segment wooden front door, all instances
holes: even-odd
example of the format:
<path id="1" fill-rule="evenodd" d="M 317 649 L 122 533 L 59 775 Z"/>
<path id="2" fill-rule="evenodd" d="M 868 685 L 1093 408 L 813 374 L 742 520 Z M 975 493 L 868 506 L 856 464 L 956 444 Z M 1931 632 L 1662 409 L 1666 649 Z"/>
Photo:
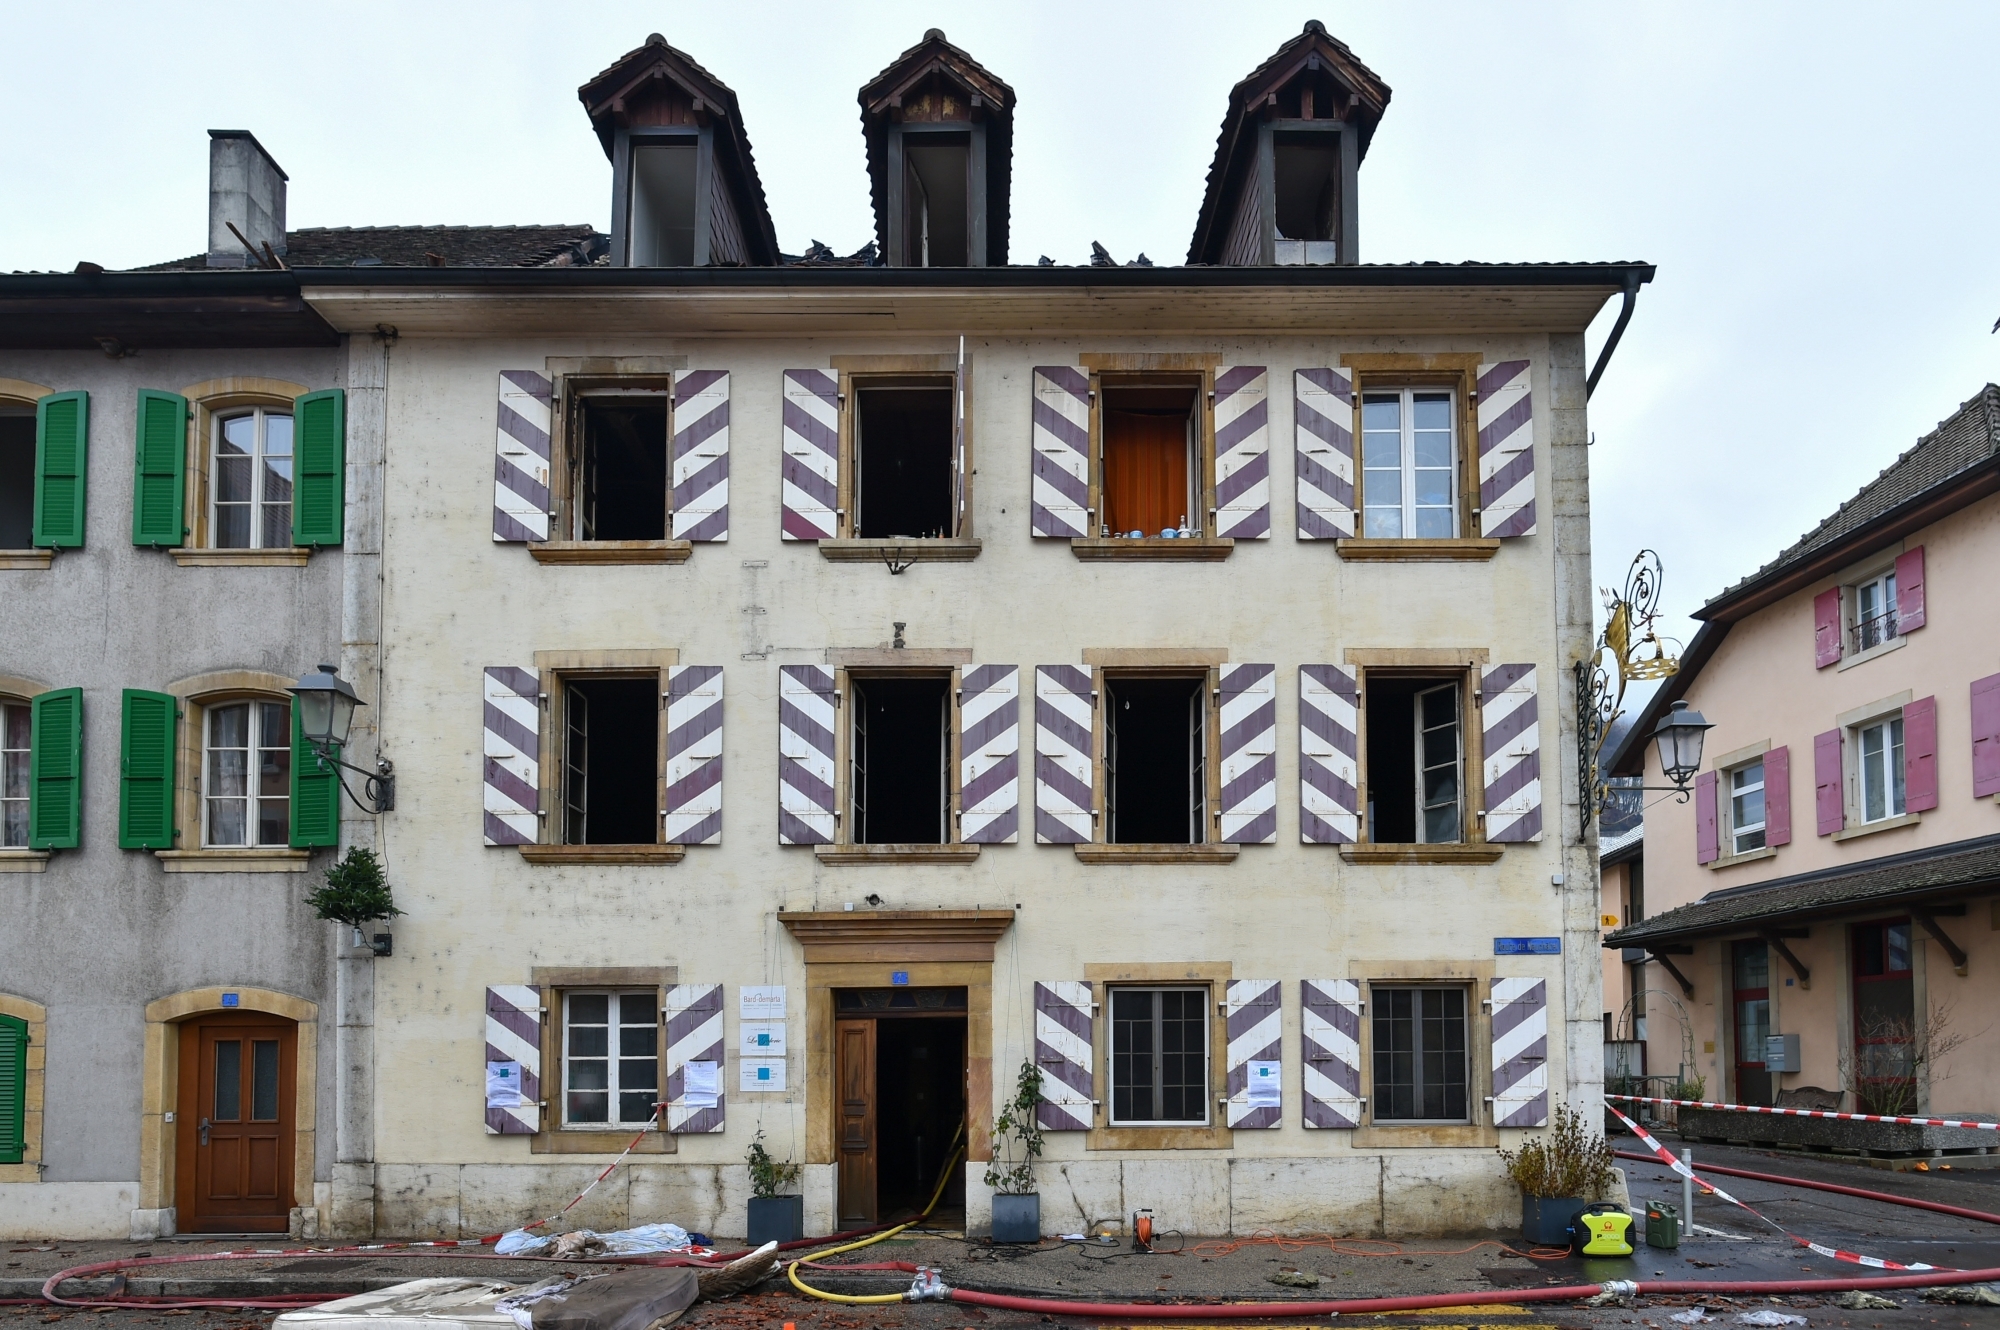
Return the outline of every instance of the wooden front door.
<path id="1" fill-rule="evenodd" d="M 837 1081 L 839 1096 L 838 1149 L 838 1226 L 851 1228 L 877 1222 L 876 1088 L 876 1022 L 872 1019 L 836 1021 Z"/>
<path id="2" fill-rule="evenodd" d="M 181 1232 L 285 1233 L 293 1204 L 296 1024 L 279 1017 L 248 1013 L 210 1015 L 181 1025 L 177 1117 L 176 1222 Z"/>

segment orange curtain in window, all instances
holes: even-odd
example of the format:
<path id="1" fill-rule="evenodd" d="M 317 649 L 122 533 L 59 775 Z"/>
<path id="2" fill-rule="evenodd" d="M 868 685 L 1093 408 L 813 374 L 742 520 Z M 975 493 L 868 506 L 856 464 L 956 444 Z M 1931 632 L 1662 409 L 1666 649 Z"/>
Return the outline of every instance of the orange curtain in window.
<path id="1" fill-rule="evenodd" d="M 1178 525 L 1185 516 L 1193 526 L 1195 515 L 1188 512 L 1188 459 L 1186 415 L 1107 410 L 1104 419 L 1104 519 L 1114 535 L 1124 535 L 1136 529 L 1151 537 Z"/>

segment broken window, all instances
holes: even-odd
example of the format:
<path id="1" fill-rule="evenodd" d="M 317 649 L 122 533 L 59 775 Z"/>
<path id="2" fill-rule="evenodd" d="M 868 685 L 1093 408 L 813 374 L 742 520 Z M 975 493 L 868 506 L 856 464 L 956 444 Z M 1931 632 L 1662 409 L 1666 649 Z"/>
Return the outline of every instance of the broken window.
<path id="1" fill-rule="evenodd" d="M 1201 418 L 1198 381 L 1144 381 L 1106 382 L 1101 389 L 1103 531 L 1108 536 L 1155 537 L 1174 532 L 1201 534 Z"/>
<path id="2" fill-rule="evenodd" d="M 564 1125 L 640 1127 L 652 1120 L 659 1095 L 658 1036 L 660 1016 L 657 989 L 620 992 L 568 992 L 564 994 L 563 1053 Z"/>
<path id="3" fill-rule="evenodd" d="M 632 144 L 630 154 L 629 266 L 692 266 L 695 262 L 697 155 L 700 148 L 692 139 L 679 143 Z"/>
<path id="4" fill-rule="evenodd" d="M 658 769 L 660 686 L 656 675 L 639 678 L 577 676 L 566 679 L 563 691 L 563 844 L 654 844 L 659 840 Z"/>
<path id="5" fill-rule="evenodd" d="M 1373 1005 L 1373 1116 L 1376 1121 L 1467 1121 L 1469 1072 L 1466 991 L 1461 988 L 1377 988 L 1369 994 Z"/>
<path id="6" fill-rule="evenodd" d="M 1108 678 L 1105 755 L 1107 838 L 1110 843 L 1197 844 L 1205 842 L 1207 799 L 1205 676 Z"/>
<path id="7" fill-rule="evenodd" d="M 1341 148 L 1338 132 L 1277 132 L 1272 143 L 1278 263 L 1335 263 L 1340 212 Z"/>
<path id="8" fill-rule="evenodd" d="M 32 545 L 35 459 L 35 421 L 33 412 L 0 411 L 0 550 L 27 549 Z"/>
<path id="9" fill-rule="evenodd" d="M 969 258 L 970 137 L 962 133 L 904 134 L 905 183 L 904 189 L 906 265 L 932 267 L 968 266 Z"/>
<path id="10" fill-rule="evenodd" d="M 1363 393 L 1363 536 L 1367 538 L 1451 538 L 1457 536 L 1457 447 L 1454 423 L 1454 394 L 1448 390 L 1407 388 Z"/>
<path id="11" fill-rule="evenodd" d="M 1366 681 L 1368 840 L 1383 844 L 1450 843 L 1463 841 L 1463 791 L 1464 750 L 1461 720 L 1462 677 L 1419 678 L 1370 674 Z"/>
<path id="12" fill-rule="evenodd" d="M 1112 1125 L 1201 1124 L 1208 1122 L 1208 989 L 1196 987 L 1155 989 L 1117 988 L 1110 990 Z"/>
<path id="13" fill-rule="evenodd" d="M 569 457 L 573 539 L 588 541 L 658 541 L 667 537 L 669 419 L 668 392 L 630 390 L 614 395 L 587 394 L 579 396 Z"/>
<path id="14" fill-rule="evenodd" d="M 850 794 L 852 842 L 863 844 L 941 844 L 950 841 L 950 678 L 939 676 L 862 676 L 851 680 Z"/>
<path id="15" fill-rule="evenodd" d="M 861 538 L 937 538 L 955 535 L 955 390 L 950 375 L 856 380 L 854 427 L 854 533 Z"/>

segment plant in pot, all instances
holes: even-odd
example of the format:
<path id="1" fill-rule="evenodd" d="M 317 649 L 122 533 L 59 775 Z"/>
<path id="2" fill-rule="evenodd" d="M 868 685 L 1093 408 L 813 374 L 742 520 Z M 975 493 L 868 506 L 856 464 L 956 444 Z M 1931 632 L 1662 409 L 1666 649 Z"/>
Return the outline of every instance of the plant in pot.
<path id="1" fill-rule="evenodd" d="M 748 1203 L 747 1240 L 753 1248 L 769 1241 L 784 1243 L 803 1238 L 803 1195 L 789 1190 L 797 1185 L 802 1171 L 801 1165 L 790 1161 L 780 1162 L 773 1159 L 763 1146 L 763 1132 L 759 1130 L 750 1147 L 747 1160 L 753 1195 Z"/>
<path id="2" fill-rule="evenodd" d="M 1043 1133 L 1037 1118 L 1043 1077 L 1033 1061 L 1022 1062 L 1013 1096 L 994 1120 L 992 1135 L 993 1157 L 983 1179 L 994 1192 L 992 1200 L 993 1242 L 1039 1242 L 1041 1229 L 1034 1163 L 1043 1151 Z"/>
<path id="3" fill-rule="evenodd" d="M 388 955 L 392 939 L 388 933 L 376 935 L 372 941 L 363 937 L 362 925 L 378 919 L 387 920 L 403 913 L 394 905 L 392 892 L 374 851 L 353 846 L 344 857 L 325 871 L 323 885 L 304 898 L 321 919 L 342 923 L 351 928 L 353 947 L 369 946 L 379 955 Z"/>
<path id="4" fill-rule="evenodd" d="M 1569 1227 L 1579 1211 L 1604 1196 L 1611 1183 L 1613 1154 L 1604 1138 L 1587 1132 L 1583 1115 L 1559 1103 L 1551 1129 L 1543 1135 L 1525 1140 L 1518 1151 L 1499 1151 L 1508 1175 L 1523 1193 L 1522 1237 L 1533 1244 L 1569 1245 Z"/>

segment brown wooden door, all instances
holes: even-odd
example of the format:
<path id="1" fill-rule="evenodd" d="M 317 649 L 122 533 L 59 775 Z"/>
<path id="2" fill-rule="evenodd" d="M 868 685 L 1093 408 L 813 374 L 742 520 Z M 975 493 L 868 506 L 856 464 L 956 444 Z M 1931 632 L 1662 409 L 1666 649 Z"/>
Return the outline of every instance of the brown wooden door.
<path id="1" fill-rule="evenodd" d="M 177 1227 L 184 1232 L 286 1232 L 293 1201 L 296 1024 L 260 1014 L 206 1016 L 181 1026 L 177 1123 Z"/>
<path id="2" fill-rule="evenodd" d="M 845 1228 L 877 1222 L 876 1091 L 876 1025 L 873 1019 L 836 1021 L 837 1083 L 839 1090 L 838 1224 Z"/>

